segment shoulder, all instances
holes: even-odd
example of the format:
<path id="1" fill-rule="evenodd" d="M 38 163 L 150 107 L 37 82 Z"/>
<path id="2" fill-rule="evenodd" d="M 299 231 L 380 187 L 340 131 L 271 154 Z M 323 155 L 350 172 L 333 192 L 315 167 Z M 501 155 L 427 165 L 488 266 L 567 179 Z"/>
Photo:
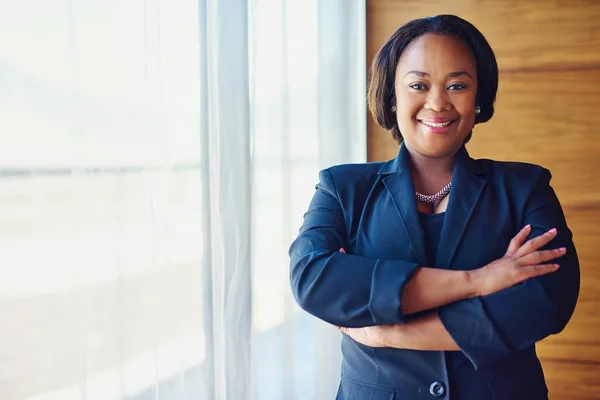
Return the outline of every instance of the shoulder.
<path id="1" fill-rule="evenodd" d="M 333 166 L 322 171 L 320 173 L 326 172 L 334 179 L 337 181 L 353 181 L 351 182 L 366 180 L 371 180 L 376 178 L 380 169 L 386 163 L 380 162 L 371 162 L 367 163 L 345 164 Z"/>
<path id="2" fill-rule="evenodd" d="M 530 163 L 509 161 L 503 161 L 484 159 L 477 159 L 473 161 L 478 167 L 478 169 L 486 171 L 490 175 L 491 179 L 500 181 L 511 184 L 520 185 L 524 184 L 529 185 L 535 185 L 539 183 L 543 183 L 548 184 L 551 178 L 551 174 L 549 170 L 539 165 Z"/>
<path id="3" fill-rule="evenodd" d="M 347 193 L 349 190 L 353 192 L 360 191 L 363 189 L 371 188 L 378 179 L 378 173 L 385 163 L 381 162 L 368 162 L 370 163 L 346 164 L 336 165 L 320 171 L 319 176 L 319 183 L 317 187 L 333 193 L 331 194 Z"/>

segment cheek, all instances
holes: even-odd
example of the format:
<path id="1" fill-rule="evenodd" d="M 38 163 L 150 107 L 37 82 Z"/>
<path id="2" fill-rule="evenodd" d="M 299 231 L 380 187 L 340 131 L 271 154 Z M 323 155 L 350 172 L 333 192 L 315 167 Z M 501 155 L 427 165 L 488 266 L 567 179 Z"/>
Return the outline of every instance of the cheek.
<path id="1" fill-rule="evenodd" d="M 462 119 L 466 121 L 473 120 L 475 119 L 475 114 L 474 110 L 466 109 L 464 111 L 460 112 Z"/>
<path id="2" fill-rule="evenodd" d="M 419 108 L 405 106 L 401 109 L 398 110 L 401 111 L 397 113 L 397 122 L 399 127 L 401 131 L 408 132 L 412 131 L 416 122 L 416 116 L 419 110 Z"/>
<path id="3" fill-rule="evenodd" d="M 475 119 L 475 96 L 465 96 L 464 98 L 456 99 L 454 103 L 456 109 L 462 117 L 462 118 L 466 120 Z"/>
<path id="4" fill-rule="evenodd" d="M 414 119 L 417 114 L 423 106 L 423 101 L 422 97 L 417 94 L 404 93 L 397 98 L 398 114 L 401 118 Z"/>

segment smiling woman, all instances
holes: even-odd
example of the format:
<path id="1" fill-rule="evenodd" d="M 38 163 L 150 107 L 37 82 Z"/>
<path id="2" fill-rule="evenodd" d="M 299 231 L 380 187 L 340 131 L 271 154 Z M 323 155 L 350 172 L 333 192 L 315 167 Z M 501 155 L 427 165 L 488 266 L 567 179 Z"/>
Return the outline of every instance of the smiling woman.
<path id="1" fill-rule="evenodd" d="M 420 154 L 428 156 L 453 155 L 464 142 L 466 137 L 470 132 L 475 120 L 475 107 L 477 88 L 476 62 L 471 52 L 465 43 L 454 37 L 429 34 L 416 39 L 401 56 L 396 73 L 395 89 L 398 126 L 404 141 Z"/>
<path id="2" fill-rule="evenodd" d="M 559 201 L 550 185 L 550 171 L 536 165 L 471 159 L 465 148 L 475 124 L 488 121 L 493 115 L 499 74 L 494 53 L 483 36 L 471 23 L 450 14 L 411 21 L 393 34 L 376 56 L 371 71 L 368 102 L 373 116 L 401 145 L 398 156 L 386 163 L 340 165 L 323 170 L 300 232 L 290 249 L 292 287 L 297 301 L 306 311 L 334 325 L 344 333 L 342 375 L 337 400 L 410 398 L 415 399 L 443 398 L 450 399 L 540 400 L 548 398 L 543 372 L 536 354 L 535 343 L 562 330 L 572 315 L 579 293 L 579 262 Z"/>

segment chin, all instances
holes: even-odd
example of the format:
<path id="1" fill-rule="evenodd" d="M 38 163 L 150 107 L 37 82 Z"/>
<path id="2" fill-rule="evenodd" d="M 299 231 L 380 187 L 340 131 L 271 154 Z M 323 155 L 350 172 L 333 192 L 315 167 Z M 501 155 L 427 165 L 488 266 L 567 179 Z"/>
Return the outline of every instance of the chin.
<path id="1" fill-rule="evenodd" d="M 459 150 L 462 145 L 462 142 L 458 143 L 455 141 L 450 141 L 446 140 L 442 141 L 436 140 L 434 141 L 428 141 L 420 143 L 416 150 L 422 155 L 431 158 L 442 158 L 451 156 L 455 154 Z"/>
<path id="2" fill-rule="evenodd" d="M 456 153 L 457 149 L 446 149 L 446 151 L 441 150 L 437 151 L 428 151 L 424 153 L 422 153 L 422 155 L 428 158 L 437 159 L 446 158 L 452 156 Z"/>

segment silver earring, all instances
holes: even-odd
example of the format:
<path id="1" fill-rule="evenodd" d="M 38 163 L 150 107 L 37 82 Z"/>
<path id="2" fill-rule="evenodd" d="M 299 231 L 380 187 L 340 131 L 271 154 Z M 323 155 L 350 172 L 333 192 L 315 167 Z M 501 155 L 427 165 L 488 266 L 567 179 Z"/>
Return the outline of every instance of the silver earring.
<path id="1" fill-rule="evenodd" d="M 475 109 L 475 114 L 477 117 L 480 113 L 481 112 L 481 108 L 478 106 L 476 106 Z"/>
<path id="2" fill-rule="evenodd" d="M 396 106 L 395 105 L 391 107 L 391 111 L 395 113 L 396 111 Z"/>

